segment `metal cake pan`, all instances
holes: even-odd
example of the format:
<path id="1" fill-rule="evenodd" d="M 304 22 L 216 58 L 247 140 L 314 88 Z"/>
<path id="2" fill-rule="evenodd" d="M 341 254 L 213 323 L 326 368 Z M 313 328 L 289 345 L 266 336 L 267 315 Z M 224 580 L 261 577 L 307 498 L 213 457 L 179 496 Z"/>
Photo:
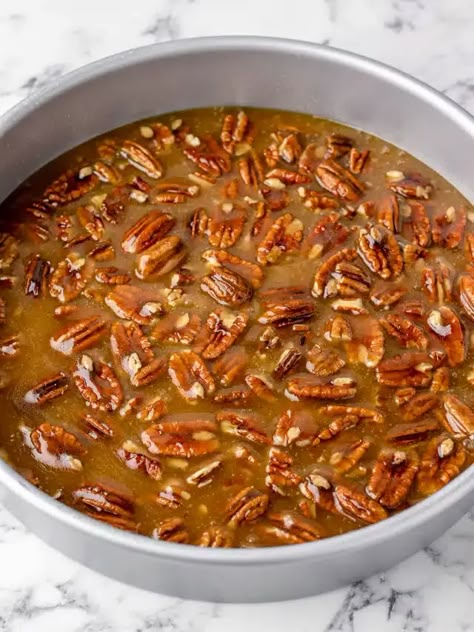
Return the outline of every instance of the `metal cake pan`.
<path id="1" fill-rule="evenodd" d="M 0 119 L 0 200 L 42 165 L 68 149 L 100 133 L 144 117 L 180 109 L 218 105 L 233 105 L 269 107 L 310 113 L 354 126 L 398 145 L 440 172 L 470 200 L 474 199 L 472 160 L 474 153 L 474 119 L 457 105 L 427 86 L 391 68 L 350 53 L 296 41 L 250 37 L 225 37 L 176 41 L 129 51 L 86 66 L 64 77 L 19 104 Z M 109 527 L 57 502 L 28 483 L 5 463 L 0 461 L 0 500 L 41 538 L 70 557 L 109 576 L 146 589 L 187 598 L 226 602 L 254 602 L 297 598 L 333 589 L 390 567 L 432 541 L 456 521 L 474 503 L 474 467 L 467 470 L 440 491 L 420 503 L 380 523 L 356 531 L 317 542 L 295 546 L 254 549 L 209 549 L 157 541 Z"/>

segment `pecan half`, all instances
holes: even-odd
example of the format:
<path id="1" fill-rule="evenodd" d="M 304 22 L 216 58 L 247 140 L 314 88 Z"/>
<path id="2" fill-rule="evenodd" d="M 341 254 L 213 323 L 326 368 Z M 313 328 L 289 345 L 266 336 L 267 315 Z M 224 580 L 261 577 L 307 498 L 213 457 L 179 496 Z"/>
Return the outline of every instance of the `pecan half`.
<path id="1" fill-rule="evenodd" d="M 101 437 L 111 438 L 116 434 L 109 422 L 98 418 L 97 416 L 89 414 L 85 414 L 82 418 L 85 425 L 87 429 L 88 436 L 95 440 Z"/>
<path id="2" fill-rule="evenodd" d="M 438 406 L 439 401 L 437 396 L 432 393 L 420 393 L 419 395 L 414 395 L 405 403 L 401 407 L 402 418 L 406 421 L 412 421 L 424 415 Z"/>
<path id="3" fill-rule="evenodd" d="M 146 250 L 137 257 L 136 264 L 136 274 L 138 278 L 147 280 L 162 276 L 176 268 L 183 262 L 187 255 L 187 251 L 183 243 L 179 237 L 175 235 L 171 235 L 162 239 L 154 244 L 152 247 Z"/>
<path id="4" fill-rule="evenodd" d="M 419 173 L 409 173 L 405 174 L 398 171 L 391 171 L 387 173 L 388 181 L 388 187 L 395 193 L 403 197 L 419 199 L 429 199 L 433 188 L 429 180 Z"/>
<path id="5" fill-rule="evenodd" d="M 431 302 L 436 302 L 443 304 L 452 300 L 453 279 L 454 273 L 450 267 L 443 259 L 438 258 L 433 266 L 425 268 L 422 272 L 420 280 L 421 288 L 424 293 Z"/>
<path id="6" fill-rule="evenodd" d="M 0 232 L 0 270 L 4 271 L 8 270 L 19 255 L 19 243 L 17 239 L 8 233 Z"/>
<path id="7" fill-rule="evenodd" d="M 338 315 L 330 318 L 326 321 L 324 328 L 324 338 L 331 342 L 347 342 L 352 340 L 352 328 L 349 322 L 345 317 Z"/>
<path id="8" fill-rule="evenodd" d="M 89 356 L 84 355 L 77 362 L 72 375 L 77 388 L 84 399 L 87 406 L 104 411 L 114 411 L 119 407 L 123 400 L 123 392 L 119 381 L 111 367 L 103 362 L 93 362 Z"/>
<path id="9" fill-rule="evenodd" d="M 377 366 L 385 355 L 385 344 L 383 332 L 379 321 L 372 317 L 363 315 L 358 317 L 352 328 L 352 337 L 350 341 L 345 342 L 344 346 L 347 354 L 348 363 L 361 363 L 370 368 Z"/>
<path id="10" fill-rule="evenodd" d="M 415 351 L 417 352 L 409 352 L 390 358 L 382 360 L 376 368 L 376 376 L 379 383 L 384 385 L 397 387 L 404 386 L 425 387 L 430 383 L 432 376 L 433 361 L 427 353 Z"/>
<path id="11" fill-rule="evenodd" d="M 198 546 L 210 548 L 228 548 L 232 547 L 234 539 L 234 534 L 232 530 L 223 526 L 211 525 L 203 531 L 196 543 Z"/>
<path id="12" fill-rule="evenodd" d="M 221 429 L 224 433 L 238 436 L 249 441 L 266 445 L 272 444 L 261 419 L 255 414 L 243 411 L 220 410 L 216 415 L 217 421 L 221 423 Z"/>
<path id="13" fill-rule="evenodd" d="M 78 457 L 83 456 L 86 452 L 85 448 L 75 435 L 65 430 L 62 426 L 47 423 L 43 423 L 33 429 L 24 427 L 21 429 L 24 437 L 25 443 L 31 450 L 33 457 L 42 464 L 55 469 L 69 470 L 78 471 L 82 470 L 82 463 Z"/>
<path id="14" fill-rule="evenodd" d="M 209 315 L 202 333 L 203 339 L 203 343 L 197 346 L 197 350 L 201 352 L 203 358 L 211 360 L 217 358 L 230 348 L 246 328 L 248 321 L 248 315 L 243 313 L 235 315 L 221 310 L 217 310 Z"/>
<path id="15" fill-rule="evenodd" d="M 153 538 L 170 542 L 185 544 L 189 543 L 190 540 L 188 532 L 185 527 L 183 520 L 179 518 L 168 518 L 170 519 L 163 520 L 158 527 L 153 530 L 152 536 Z"/>
<path id="16" fill-rule="evenodd" d="M 235 307 L 243 304 L 247 302 L 252 298 L 253 292 L 252 287 L 248 281 L 238 274 L 223 266 L 212 268 L 211 273 L 202 278 L 200 286 L 203 291 L 220 304 Z"/>
<path id="17" fill-rule="evenodd" d="M 71 253 L 67 258 L 61 261 L 53 271 L 50 277 L 49 284 L 49 289 L 51 296 L 55 297 L 62 303 L 70 301 L 78 296 L 86 286 L 93 273 L 93 264 L 76 253 Z"/>
<path id="18" fill-rule="evenodd" d="M 166 236 L 173 227 L 175 223 L 175 219 L 169 214 L 158 211 L 151 211 L 144 215 L 127 230 L 124 235 L 121 244 L 124 251 L 128 253 L 138 254 L 151 247 Z"/>
<path id="19" fill-rule="evenodd" d="M 406 445 L 421 442 L 428 438 L 432 432 L 439 430 L 438 424 L 436 420 L 425 419 L 427 420 L 417 421 L 409 423 L 398 424 L 392 427 L 386 434 L 386 439 L 391 443 L 402 445 Z"/>
<path id="20" fill-rule="evenodd" d="M 448 393 L 443 396 L 444 418 L 443 422 L 447 430 L 455 435 L 465 436 L 468 437 L 474 434 L 474 411 L 457 397 L 456 395 Z"/>
<path id="21" fill-rule="evenodd" d="M 464 310 L 464 311 L 469 318 L 474 321 L 474 277 L 470 275 L 461 275 L 459 279 L 459 299 L 460 303 Z"/>
<path id="22" fill-rule="evenodd" d="M 329 191 L 329 192 L 347 202 L 355 202 L 360 198 L 364 190 L 363 184 L 349 171 L 345 169 L 331 158 L 320 162 L 316 169 L 316 178 L 321 187 Z"/>
<path id="23" fill-rule="evenodd" d="M 165 364 L 164 360 L 155 358 L 151 349 L 151 343 L 143 333 L 138 325 L 133 322 L 123 323 L 117 322 L 112 325 L 110 342 L 112 353 L 121 368 L 128 376 L 133 386 L 137 386 L 151 383 L 158 377 L 165 368 Z"/>
<path id="24" fill-rule="evenodd" d="M 392 231 L 380 225 L 373 225 L 366 229 L 361 229 L 359 233 L 358 248 L 358 254 L 370 270 L 384 279 L 395 278 L 399 276 L 403 269 L 403 259 L 400 247 Z"/>
<path id="25" fill-rule="evenodd" d="M 213 482 L 214 477 L 217 472 L 222 466 L 223 462 L 223 457 L 217 456 L 203 464 L 201 463 L 198 468 L 189 474 L 186 479 L 186 482 L 191 485 L 195 485 L 200 488 L 208 485 Z"/>
<path id="26" fill-rule="evenodd" d="M 264 265 L 275 263 L 283 254 L 287 254 L 298 249 L 303 237 L 303 224 L 299 219 L 295 219 L 293 215 L 289 213 L 285 213 L 274 222 L 257 248 L 257 260 L 259 264 Z"/>
<path id="27" fill-rule="evenodd" d="M 345 360 L 337 353 L 331 350 L 323 348 L 317 344 L 308 351 L 307 356 L 306 368 L 309 372 L 321 377 L 325 377 L 336 373 L 346 365 Z"/>
<path id="28" fill-rule="evenodd" d="M 329 440 L 340 434 L 344 431 L 351 429 L 364 422 L 381 424 L 383 421 L 383 417 L 378 411 L 371 409 L 357 406 L 335 405 L 327 405 L 319 410 L 319 417 L 326 420 L 328 416 L 332 420 L 318 432 L 313 444 L 316 445 L 321 441 Z"/>
<path id="29" fill-rule="evenodd" d="M 159 160 L 154 156 L 142 145 L 134 141 L 125 140 L 120 149 L 120 154 L 134 167 L 143 172 L 151 178 L 158 179 L 162 176 L 163 172 L 162 166 Z"/>
<path id="30" fill-rule="evenodd" d="M 118 285 L 110 292 L 105 296 L 105 303 L 118 317 L 131 320 L 140 325 L 147 325 L 153 322 L 153 321 L 164 312 L 161 302 L 156 299 L 156 292 L 149 291 L 145 289 L 129 285 Z"/>
<path id="31" fill-rule="evenodd" d="M 356 250 L 351 248 L 345 248 L 327 258 L 318 268 L 315 274 L 312 289 L 312 295 L 315 297 L 321 297 L 334 296 L 336 292 L 334 292 L 329 286 L 331 276 L 337 265 L 343 262 L 348 262 L 352 261 L 356 258 L 357 254 Z"/>
<path id="32" fill-rule="evenodd" d="M 378 522 L 388 516 L 387 512 L 378 502 L 369 498 L 359 489 L 342 484 L 337 484 L 333 486 L 330 482 L 320 475 L 316 473 L 308 475 L 300 486 L 300 490 L 304 496 L 311 500 L 324 510 L 334 514 L 341 514 L 352 520 L 359 520 L 370 524 Z"/>
<path id="33" fill-rule="evenodd" d="M 243 376 L 248 360 L 248 356 L 244 350 L 239 348 L 230 349 L 218 358 L 213 365 L 213 371 L 222 386 L 229 386 Z"/>
<path id="34" fill-rule="evenodd" d="M 310 444 L 314 438 L 316 428 L 313 417 L 308 413 L 304 411 L 299 411 L 288 409 L 279 416 L 273 435 L 273 444 L 277 446 L 282 446 L 286 447 L 294 443 L 298 446 L 302 447 Z"/>
<path id="35" fill-rule="evenodd" d="M 345 242 L 349 234 L 349 230 L 341 224 L 339 213 L 333 212 L 323 216 L 315 223 L 308 236 L 304 241 L 302 251 L 308 253 L 308 258 L 315 259 L 321 256 L 327 250 Z"/>
<path id="36" fill-rule="evenodd" d="M 338 158 L 343 156 L 349 153 L 353 147 L 353 143 L 352 139 L 348 137 L 341 134 L 336 133 L 332 133 L 326 137 L 326 141 L 327 149 L 325 154 L 325 158 Z"/>
<path id="37" fill-rule="evenodd" d="M 182 151 L 186 157 L 193 162 L 205 173 L 218 177 L 224 173 L 230 171 L 231 165 L 230 157 L 227 153 L 217 142 L 211 135 L 200 139 L 199 145 L 195 146 L 185 146 Z"/>
<path id="38" fill-rule="evenodd" d="M 46 294 L 51 266 L 50 262 L 38 255 L 35 255 L 30 258 L 25 268 L 25 282 L 24 280 L 25 295 L 36 298 Z"/>
<path id="39" fill-rule="evenodd" d="M 180 394 L 187 400 L 192 401 L 213 393 L 215 389 L 215 384 L 214 379 L 200 356 L 190 350 L 172 354 L 169 360 L 168 372 L 172 382 L 177 388 Z"/>
<path id="40" fill-rule="evenodd" d="M 294 511 L 275 512 L 268 514 L 267 519 L 269 523 L 260 526 L 259 532 L 273 544 L 277 545 L 284 544 L 297 544 L 314 541 L 325 537 L 325 532 L 323 528 L 313 520 L 305 517 Z"/>
<path id="41" fill-rule="evenodd" d="M 198 184 L 190 184 L 185 180 L 175 179 L 159 183 L 153 187 L 150 193 L 150 201 L 155 204 L 159 203 L 174 204 L 182 204 L 199 195 L 201 189 Z"/>
<path id="42" fill-rule="evenodd" d="M 81 170 L 69 169 L 50 184 L 44 191 L 44 198 L 45 202 L 54 207 L 64 205 L 79 199 L 92 190 L 98 184 L 98 179 L 91 169 L 89 174 L 85 177 L 81 177 Z"/>
<path id="43" fill-rule="evenodd" d="M 359 174 L 363 171 L 366 164 L 368 160 L 370 154 L 369 150 L 360 151 L 354 148 L 352 148 L 349 155 L 349 167 L 350 171 L 354 174 Z"/>
<path id="44" fill-rule="evenodd" d="M 73 498 L 76 503 L 80 503 L 93 511 L 87 514 L 97 519 L 101 519 L 115 526 L 127 529 L 134 528 L 133 521 L 131 520 L 135 510 L 133 499 L 128 494 L 113 488 L 97 483 L 89 483 L 73 491 Z"/>
<path id="45" fill-rule="evenodd" d="M 449 365 L 453 367 L 462 363 L 465 359 L 467 350 L 465 344 L 463 328 L 459 319 L 455 312 L 447 306 L 442 305 L 436 310 L 432 310 L 427 318 L 427 324 L 441 342 L 446 352 Z"/>
<path id="46" fill-rule="evenodd" d="M 406 289 L 400 286 L 389 285 L 388 287 L 380 281 L 380 284 L 376 283 L 373 287 L 369 295 L 371 301 L 376 308 L 388 309 L 399 301 L 406 293 Z"/>
<path id="47" fill-rule="evenodd" d="M 73 322 L 60 332 L 50 339 L 50 344 L 52 348 L 66 355 L 71 355 L 89 348 L 96 346 L 105 333 L 107 328 L 106 322 L 99 316 L 92 316 L 92 317 Z"/>
<path id="48" fill-rule="evenodd" d="M 79 207 L 76 211 L 77 218 L 80 224 L 89 234 L 94 241 L 98 241 L 102 238 L 104 231 L 104 223 L 97 211 L 94 205 L 90 204 L 85 206 Z"/>
<path id="49" fill-rule="evenodd" d="M 463 447 L 446 434 L 442 434 L 433 438 L 428 444 L 422 456 L 417 479 L 418 490 L 424 495 L 430 495 L 440 489 L 460 473 L 466 457 Z"/>
<path id="50" fill-rule="evenodd" d="M 318 377 L 313 375 L 300 375 L 289 379 L 287 385 L 287 391 L 293 396 L 297 398 L 307 398 L 336 400 L 349 399 L 355 396 L 357 389 L 355 381 L 351 378 L 347 377 L 341 377 L 333 378 L 327 382 Z"/>
<path id="51" fill-rule="evenodd" d="M 167 315 L 156 324 L 151 334 L 151 340 L 165 342 L 172 344 L 180 344 L 189 345 L 194 341 L 201 328 L 201 320 L 197 314 L 190 314 L 187 312 L 179 314 L 173 313 Z"/>
<path id="52" fill-rule="evenodd" d="M 230 500 L 225 509 L 225 513 L 227 518 L 227 524 L 232 527 L 236 527 L 244 522 L 251 522 L 265 513 L 267 509 L 269 500 L 268 495 L 263 493 L 254 487 L 247 487 L 243 489 Z"/>
<path id="53" fill-rule="evenodd" d="M 408 201 L 407 206 L 409 213 L 408 221 L 405 221 L 404 226 L 405 229 L 408 227 L 409 231 L 405 230 L 406 233 L 413 243 L 423 248 L 428 246 L 431 240 L 431 223 L 425 207 L 423 203 L 413 200 Z"/>
<path id="54" fill-rule="evenodd" d="M 293 460 L 291 456 L 279 448 L 275 447 L 269 448 L 268 460 L 265 471 L 266 472 L 265 483 L 273 492 L 283 496 L 286 495 L 285 487 L 296 487 L 301 481 L 301 477 L 292 470 Z"/>
<path id="55" fill-rule="evenodd" d="M 290 326 L 298 323 L 302 323 L 312 319 L 315 314 L 315 303 L 309 298 L 300 298 L 298 297 L 292 298 L 290 293 L 290 297 L 286 298 L 282 298 L 281 303 L 277 298 L 265 302 L 266 309 L 262 315 L 258 318 L 258 322 L 265 325 L 272 325 L 277 328 Z"/>
<path id="56" fill-rule="evenodd" d="M 455 248 L 460 244 L 463 238 L 466 225 L 466 211 L 463 206 L 458 210 L 451 206 L 446 210 L 444 214 L 435 216 L 433 220 L 432 237 L 434 244 L 450 249 Z"/>
<path id="57" fill-rule="evenodd" d="M 381 324 L 389 335 L 397 339 L 398 343 L 405 348 L 413 349 L 417 349 L 421 351 L 425 350 L 428 344 L 428 340 L 422 329 L 402 314 L 388 314 L 385 318 L 380 319 Z"/>
<path id="58" fill-rule="evenodd" d="M 215 433 L 217 429 L 216 423 L 212 419 L 193 416 L 189 419 L 177 419 L 165 418 L 160 422 L 152 425 L 141 433 L 141 440 L 152 454 L 188 458 L 205 455 L 216 451 L 220 445 Z"/>
<path id="59" fill-rule="evenodd" d="M 263 279 L 263 272 L 260 266 L 254 263 L 232 254 L 226 250 L 218 250 L 208 249 L 201 254 L 202 258 L 213 266 L 218 266 L 225 265 L 226 268 L 244 278 L 251 284 L 254 289 L 261 286 Z"/>
<path id="60" fill-rule="evenodd" d="M 358 439 L 342 448 L 339 448 L 332 452 L 329 462 L 335 469 L 340 474 L 348 472 L 354 468 L 357 463 L 361 460 L 371 445 L 371 442 L 365 439 Z"/>
<path id="61" fill-rule="evenodd" d="M 245 382 L 255 396 L 265 401 L 271 402 L 275 401 L 276 398 L 273 392 L 273 388 L 269 381 L 263 377 L 253 374 L 247 374 L 245 377 Z"/>
<path id="62" fill-rule="evenodd" d="M 162 476 L 162 468 L 159 460 L 142 453 L 139 447 L 130 441 L 126 441 L 116 452 L 117 455 L 129 469 L 140 471 L 147 475 L 154 480 L 160 480 Z"/>
<path id="63" fill-rule="evenodd" d="M 418 471 L 418 458 L 415 452 L 411 452 L 407 453 L 402 451 L 396 451 L 385 449 L 380 452 L 375 463 L 368 483 L 366 488 L 366 492 L 372 499 L 377 501 L 385 507 L 393 509 L 401 505 L 407 497 Z"/>
<path id="64" fill-rule="evenodd" d="M 34 404 L 41 405 L 64 394 L 69 389 L 69 381 L 65 373 L 61 372 L 44 380 L 28 391 L 24 396 L 24 401 L 29 404 Z"/>
<path id="65" fill-rule="evenodd" d="M 249 121 L 248 117 L 244 111 L 239 111 L 237 115 L 227 114 L 224 118 L 220 138 L 223 147 L 227 153 L 232 154 L 236 153 L 236 146 L 241 143 L 247 140 L 247 135 L 250 130 L 251 125 Z"/>
<path id="66" fill-rule="evenodd" d="M 280 380 L 298 366 L 303 356 L 301 352 L 296 347 L 292 346 L 284 349 L 279 358 L 272 372 L 272 374 L 275 378 Z"/>

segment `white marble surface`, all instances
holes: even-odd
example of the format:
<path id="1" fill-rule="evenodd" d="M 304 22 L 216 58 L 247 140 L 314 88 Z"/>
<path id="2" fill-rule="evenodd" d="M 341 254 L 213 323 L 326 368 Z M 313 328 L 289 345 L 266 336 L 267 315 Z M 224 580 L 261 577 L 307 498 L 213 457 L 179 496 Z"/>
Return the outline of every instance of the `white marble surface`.
<path id="1" fill-rule="evenodd" d="M 474 112 L 474 2 L 470 0 L 243 0 L 228 3 L 224 0 L 85 0 L 70 2 L 62 0 L 0 0 L 0 113 L 54 77 L 103 56 L 133 47 L 174 38 L 220 34 L 259 34 L 299 38 L 356 51 L 397 66 L 441 90 Z M 358 632 L 465 632 L 474 630 L 474 511 L 430 547 L 386 573 L 329 594 L 294 602 L 245 606 L 218 605 L 179 601 L 128 587 L 91 572 L 45 546 L 5 511 L 0 509 L 0 631 L 17 632 L 139 632 L 151 630 L 186 632 L 267 632 L 305 631 Z"/>

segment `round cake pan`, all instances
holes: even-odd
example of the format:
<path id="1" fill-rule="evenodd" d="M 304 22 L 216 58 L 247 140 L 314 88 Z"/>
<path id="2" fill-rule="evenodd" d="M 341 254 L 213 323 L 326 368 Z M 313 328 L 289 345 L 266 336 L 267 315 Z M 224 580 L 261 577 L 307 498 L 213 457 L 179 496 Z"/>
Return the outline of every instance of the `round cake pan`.
<path id="1" fill-rule="evenodd" d="M 346 52 L 295 41 L 248 37 L 225 37 L 180 41 L 143 48 L 116 55 L 73 72 L 18 105 L 0 119 L 0 200 L 42 165 L 68 149 L 100 133 L 144 117 L 187 108 L 221 105 L 257 106 L 304 112 L 342 122 L 376 135 L 399 146 L 418 157 L 453 183 L 471 201 L 474 197 L 472 162 L 474 154 L 474 119 L 442 95 L 410 77 L 378 63 Z M 195 599 L 226 602 L 252 602 L 291 599 L 333 589 L 392 566 L 435 539 L 467 511 L 474 501 L 474 467 L 469 469 L 431 497 L 385 521 L 342 535 L 303 545 L 254 549 L 209 549 L 163 542 L 112 528 L 66 507 L 29 484 L 4 462 L 0 463 L 1 499 L 8 508 L 45 541 L 83 564 L 127 583 L 166 594 Z"/>

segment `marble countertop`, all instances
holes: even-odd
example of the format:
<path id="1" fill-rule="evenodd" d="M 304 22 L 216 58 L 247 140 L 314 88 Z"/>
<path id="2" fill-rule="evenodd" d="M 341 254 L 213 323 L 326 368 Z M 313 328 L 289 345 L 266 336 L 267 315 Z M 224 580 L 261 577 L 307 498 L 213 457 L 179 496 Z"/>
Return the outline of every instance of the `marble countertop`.
<path id="1" fill-rule="evenodd" d="M 222 34 L 255 34 L 299 38 L 355 51 L 396 66 L 430 83 L 474 113 L 474 3 L 470 0 L 295 0 L 242 0 L 232 3 L 221 0 L 131 0 L 65 2 L 61 0 L 3 0 L 0 5 L 0 114 L 27 95 L 63 73 L 104 56 L 132 47 L 183 37 Z M 168 632 L 258 632 L 285 632 L 289 629 L 299 632 L 365 632 L 376 630 L 391 632 L 474 632 L 474 510 L 431 546 L 389 571 L 326 595 L 280 604 L 244 605 L 218 605 L 178 600 L 138 590 L 101 576 L 69 560 L 45 545 L 0 507 L 0 631 L 17 632 L 137 632 L 156 630 Z"/>

